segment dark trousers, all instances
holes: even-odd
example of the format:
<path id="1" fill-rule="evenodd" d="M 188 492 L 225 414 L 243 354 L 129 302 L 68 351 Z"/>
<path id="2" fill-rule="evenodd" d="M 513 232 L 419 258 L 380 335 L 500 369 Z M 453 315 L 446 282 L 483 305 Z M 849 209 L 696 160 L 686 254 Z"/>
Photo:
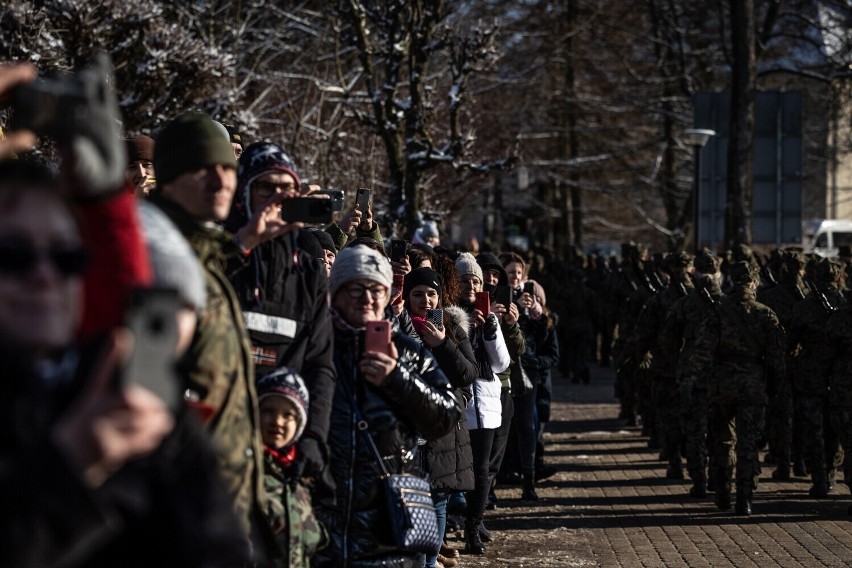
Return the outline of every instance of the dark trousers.
<path id="1" fill-rule="evenodd" d="M 537 437 L 537 424 L 538 418 L 537 414 L 536 397 L 537 386 L 532 391 L 520 397 L 514 397 L 514 407 L 515 411 L 513 421 L 522 472 L 533 472 L 534 468 Z"/>
<path id="2" fill-rule="evenodd" d="M 490 459 L 489 472 L 490 480 L 489 485 L 498 474 L 502 466 L 506 452 L 512 420 L 514 413 L 514 402 L 511 394 L 511 390 L 507 387 L 503 387 L 501 391 L 502 419 L 500 427 L 495 432 Z"/>
<path id="3" fill-rule="evenodd" d="M 483 517 L 490 485 L 489 468 L 495 433 L 498 429 L 471 429 L 470 434 L 471 446 L 473 457 L 473 468 L 475 485 L 473 490 L 466 493 L 467 507 L 467 523 L 478 524 Z"/>

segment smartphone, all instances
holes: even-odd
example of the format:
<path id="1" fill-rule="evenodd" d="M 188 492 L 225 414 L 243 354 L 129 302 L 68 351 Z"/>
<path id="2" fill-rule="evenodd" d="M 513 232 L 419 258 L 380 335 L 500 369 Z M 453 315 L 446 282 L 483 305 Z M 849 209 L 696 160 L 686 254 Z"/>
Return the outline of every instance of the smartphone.
<path id="1" fill-rule="evenodd" d="M 404 274 L 393 274 L 392 287 L 397 290 L 402 291 L 404 287 Z"/>
<path id="2" fill-rule="evenodd" d="M 523 289 L 523 293 L 526 293 L 534 297 L 535 297 L 535 286 L 533 282 L 528 281 L 524 284 Z"/>
<path id="3" fill-rule="evenodd" d="M 443 326 L 443 309 L 426 309 L 426 320 L 431 323 L 437 327 L 442 328 Z"/>
<path id="4" fill-rule="evenodd" d="M 136 289 L 132 294 L 130 306 L 126 321 L 134 339 L 132 355 L 121 373 L 121 381 L 125 384 L 137 384 L 151 391 L 164 401 L 170 410 L 177 412 L 182 406 L 182 386 L 175 369 L 176 351 L 178 338 L 176 314 L 181 305 L 176 290 L 160 288 Z"/>
<path id="5" fill-rule="evenodd" d="M 359 209 L 362 213 L 366 213 L 369 207 L 371 199 L 371 188 L 358 188 L 356 196 L 356 203 Z"/>
<path id="6" fill-rule="evenodd" d="M 401 262 L 407 251 L 407 241 L 399 239 L 393 239 L 391 242 L 391 253 L 390 258 L 392 262 Z"/>
<path id="7" fill-rule="evenodd" d="M 342 211 L 344 207 L 344 191 L 337 189 L 329 189 L 315 192 L 316 194 L 327 195 L 329 196 L 332 202 L 332 210 L 336 212 L 338 211 Z"/>
<path id="8" fill-rule="evenodd" d="M 475 309 L 479 310 L 483 315 L 487 316 L 491 312 L 490 303 L 490 296 L 488 292 L 476 292 Z"/>
<path id="9" fill-rule="evenodd" d="M 503 305 L 507 310 L 512 302 L 512 291 L 510 285 L 496 285 L 494 293 L 494 303 Z"/>
<path id="10" fill-rule="evenodd" d="M 390 342 L 391 338 L 390 331 L 390 322 L 384 320 L 367 322 L 364 337 L 364 352 L 377 352 L 386 354 L 390 356 Z"/>
<path id="11" fill-rule="evenodd" d="M 297 197 L 284 200 L 281 204 L 282 209 L 281 216 L 284 221 L 291 222 L 302 222 L 310 224 L 327 224 L 332 222 L 333 216 L 332 201 L 329 199 L 305 197 Z"/>

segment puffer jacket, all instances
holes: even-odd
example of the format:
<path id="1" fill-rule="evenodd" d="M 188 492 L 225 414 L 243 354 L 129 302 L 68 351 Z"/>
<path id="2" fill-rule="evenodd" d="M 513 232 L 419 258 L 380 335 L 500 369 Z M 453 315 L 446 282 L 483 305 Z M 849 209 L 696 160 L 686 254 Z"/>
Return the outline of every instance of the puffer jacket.
<path id="1" fill-rule="evenodd" d="M 318 493 L 314 504 L 317 516 L 329 532 L 330 544 L 313 558 L 313 566 L 356 567 L 380 566 L 401 567 L 420 567 L 423 561 L 418 554 L 399 551 L 393 546 L 380 483 L 381 469 L 365 435 L 371 435 L 389 472 L 422 474 L 417 449 L 418 436 L 433 441 L 449 433 L 461 417 L 458 404 L 450 391 L 448 380 L 428 350 L 411 338 L 395 333 L 392 339 L 399 353 L 397 368 L 379 388 L 362 379 L 358 370 L 362 338 L 362 332 L 335 328 L 335 362 L 337 377 L 328 441 L 330 448 L 330 468 L 336 487 L 335 495 Z M 359 420 L 354 410 L 350 394 L 356 398 L 360 414 L 367 426 L 367 431 L 359 430 Z"/>
<path id="2" fill-rule="evenodd" d="M 498 324 L 495 339 L 485 341 L 481 327 L 472 331 L 471 340 L 477 359 L 480 363 L 480 376 L 473 383 L 473 396 L 467 405 L 466 414 L 469 430 L 480 429 L 492 429 L 499 428 L 502 420 L 501 383 L 496 375 L 508 369 L 511 362 L 509 354 L 500 326 Z M 496 318 L 496 314 L 490 313 L 488 318 Z"/>
<path id="3" fill-rule="evenodd" d="M 450 433 L 445 436 L 423 446 L 425 464 L 433 490 L 444 491 L 468 491 L 474 489 L 473 459 L 469 432 L 466 418 L 462 417 Z M 441 344 L 430 349 L 453 388 L 453 393 L 460 405 L 459 410 L 463 414 L 466 403 L 472 396 L 471 386 L 480 373 L 480 368 L 468 338 L 472 325 L 469 315 L 460 308 L 454 306 L 444 307 L 444 316 L 448 326 L 452 326 L 454 336 L 459 340 L 457 344 L 448 338 Z"/>

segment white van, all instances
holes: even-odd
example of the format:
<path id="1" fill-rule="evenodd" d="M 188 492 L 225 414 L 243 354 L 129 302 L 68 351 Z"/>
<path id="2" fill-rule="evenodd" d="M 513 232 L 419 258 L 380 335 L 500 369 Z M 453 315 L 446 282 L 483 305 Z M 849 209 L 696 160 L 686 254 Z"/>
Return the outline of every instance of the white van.
<path id="1" fill-rule="evenodd" d="M 817 220 L 807 224 L 805 231 L 805 253 L 814 253 L 823 257 L 837 257 L 841 246 L 852 247 L 852 220 Z"/>

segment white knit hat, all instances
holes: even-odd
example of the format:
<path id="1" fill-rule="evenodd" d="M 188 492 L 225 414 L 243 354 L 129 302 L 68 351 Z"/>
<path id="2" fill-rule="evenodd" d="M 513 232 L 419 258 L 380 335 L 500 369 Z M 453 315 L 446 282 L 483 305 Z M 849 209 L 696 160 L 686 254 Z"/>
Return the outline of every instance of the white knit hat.
<path id="1" fill-rule="evenodd" d="M 367 279 L 385 285 L 389 290 L 392 286 L 393 276 L 392 268 L 388 259 L 378 252 L 364 245 L 357 245 L 343 248 L 337 255 L 329 277 L 329 286 L 330 296 L 333 298 L 340 287 L 347 282 L 360 279 Z"/>
<path id="2" fill-rule="evenodd" d="M 480 281 L 484 281 L 482 269 L 472 254 L 467 252 L 460 253 L 456 261 L 456 269 L 459 277 L 472 274 L 478 277 Z"/>

